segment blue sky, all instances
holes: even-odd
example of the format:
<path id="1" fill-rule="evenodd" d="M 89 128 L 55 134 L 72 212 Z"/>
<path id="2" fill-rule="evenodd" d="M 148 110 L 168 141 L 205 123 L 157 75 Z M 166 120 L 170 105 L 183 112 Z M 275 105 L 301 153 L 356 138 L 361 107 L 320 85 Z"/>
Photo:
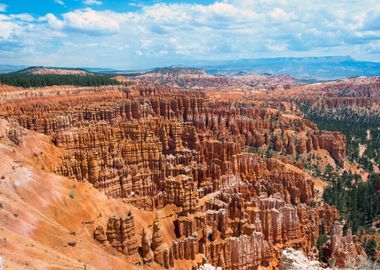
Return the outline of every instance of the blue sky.
<path id="1" fill-rule="evenodd" d="M 123 1 L 117 0 L 0 0 L 0 64 L 66 66 L 107 67 L 129 69 L 178 64 L 189 64 L 202 60 L 224 60 L 248 58 L 317 56 L 334 55 L 348 55 L 361 60 L 380 61 L 380 0 L 337 0 L 333 1 L 309 0 L 226 0 L 222 1 L 178 0 Z"/>

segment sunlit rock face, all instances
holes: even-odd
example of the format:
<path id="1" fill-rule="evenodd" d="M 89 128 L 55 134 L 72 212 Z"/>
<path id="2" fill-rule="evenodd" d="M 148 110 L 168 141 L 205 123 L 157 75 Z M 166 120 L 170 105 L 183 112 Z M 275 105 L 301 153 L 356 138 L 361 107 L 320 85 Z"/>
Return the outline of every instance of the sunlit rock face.
<path id="1" fill-rule="evenodd" d="M 323 268 L 318 261 L 308 259 L 301 251 L 296 250 L 292 248 L 290 248 L 282 251 L 281 269 L 286 270 L 301 270 L 305 269 L 316 270 L 320 270 L 324 269 L 331 270 L 331 268 Z"/>
<path id="2" fill-rule="evenodd" d="M 343 225 L 335 221 L 333 229 L 333 235 L 331 241 L 331 254 L 330 264 L 336 267 L 341 268 L 346 268 L 360 265 L 366 261 L 366 255 L 364 249 L 359 242 L 358 237 L 353 235 L 350 229 L 348 229 L 347 233 L 344 237 L 343 232 Z"/>
<path id="3" fill-rule="evenodd" d="M 313 178 L 306 172 L 282 158 L 293 160 L 295 156 L 323 149 L 339 165 L 345 160 L 345 138 L 341 133 L 320 131 L 315 124 L 298 116 L 289 116 L 276 109 L 259 106 L 243 100 L 219 100 L 199 91 L 186 91 L 140 81 L 134 84 L 110 87 L 77 89 L 70 87 L 59 89 L 54 88 L 36 89 L 38 95 L 28 96 L 24 90 L 11 92 L 2 100 L 0 114 L 16 124 L 6 132 L 10 143 L 23 145 L 22 132 L 37 132 L 49 140 L 50 147 L 60 149 L 60 153 L 50 171 L 72 181 L 95 188 L 98 196 L 114 207 L 97 207 L 95 199 L 91 201 L 96 209 L 96 224 L 86 230 L 86 237 L 91 236 L 90 242 L 109 256 L 120 256 L 133 265 L 171 269 L 206 269 L 209 265 L 223 269 L 256 269 L 260 267 L 280 267 L 282 249 L 293 248 L 308 254 L 315 252 L 316 242 L 323 231 L 331 232 L 338 215 L 336 208 L 322 203 L 313 205 L 316 195 Z M 353 254 L 354 237 L 341 238 L 332 239 L 332 256 L 342 258 L 341 253 Z M 251 152 L 252 148 L 276 152 L 278 156 L 271 158 Z M 349 260 L 346 255 L 339 263 L 345 266 Z M 84 199 L 79 206 L 85 208 Z"/>

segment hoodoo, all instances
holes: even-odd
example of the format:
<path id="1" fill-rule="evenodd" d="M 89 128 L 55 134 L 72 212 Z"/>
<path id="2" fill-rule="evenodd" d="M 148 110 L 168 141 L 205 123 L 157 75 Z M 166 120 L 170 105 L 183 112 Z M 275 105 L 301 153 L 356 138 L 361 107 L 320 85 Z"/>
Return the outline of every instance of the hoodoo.
<path id="1" fill-rule="evenodd" d="M 178 0 L 132 1 L 89 0 L 19 1 L 0 0 L 0 190 L 0 270 L 123 270 L 127 269 L 166 270 L 278 270 L 375 269 L 380 261 L 380 2 L 372 0 L 352 1 L 314 1 Z M 342 51 L 349 56 L 334 55 Z"/>

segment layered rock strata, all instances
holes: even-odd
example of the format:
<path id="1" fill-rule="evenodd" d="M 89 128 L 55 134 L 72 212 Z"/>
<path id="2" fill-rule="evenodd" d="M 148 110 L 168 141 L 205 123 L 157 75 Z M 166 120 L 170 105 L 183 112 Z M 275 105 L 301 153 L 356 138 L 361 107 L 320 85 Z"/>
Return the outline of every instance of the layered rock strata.
<path id="1" fill-rule="evenodd" d="M 350 229 L 347 230 L 347 234 L 343 236 L 343 223 L 335 222 L 332 236 L 330 249 L 331 255 L 329 262 L 331 266 L 341 268 L 348 268 L 354 266 L 358 266 L 363 263 L 366 259 L 366 255 L 364 249 L 361 245 L 357 236 L 352 234 Z"/>
<path id="2" fill-rule="evenodd" d="M 144 210 L 165 212 L 168 207 L 173 207 L 176 212 L 167 217 L 156 216 L 151 227 L 144 229 L 136 226 L 132 212 L 125 217 L 110 217 L 107 224 L 94 228 L 94 238 L 104 247 L 113 249 L 127 256 L 140 256 L 141 263 L 166 268 L 175 268 L 185 261 L 193 262 L 198 265 L 206 262 L 224 269 L 254 269 L 260 266 L 278 265 L 281 249 L 287 247 L 301 249 L 307 254 L 312 251 L 322 230 L 330 232 L 335 221 L 338 217 L 336 209 L 326 205 L 311 207 L 315 195 L 313 178 L 300 169 L 275 158 L 265 158 L 247 151 L 252 148 L 261 148 L 275 152 L 280 156 L 294 157 L 301 154 L 323 149 L 340 165 L 345 157 L 345 137 L 338 133 L 320 131 L 315 124 L 300 117 L 286 115 L 275 109 L 258 107 L 246 102 L 231 102 L 208 99 L 204 93 L 193 91 L 179 91 L 157 86 L 136 84 L 128 86 L 128 91 L 113 88 L 105 91 L 69 91 L 69 95 L 55 96 L 50 92 L 29 98 L 20 97 L 16 102 L 4 100 L 0 110 L 0 115 L 13 120 L 23 127 L 49 135 L 53 143 L 64 150 L 60 163 L 55 169 L 56 173 L 89 183 L 110 197 L 121 199 L 128 204 Z M 8 136 L 16 141 L 20 137 L 16 131 Z M 164 238 L 163 231 L 170 236 Z"/>
<path id="3" fill-rule="evenodd" d="M 135 254 L 138 250 L 138 246 L 135 231 L 134 219 L 133 215 L 129 211 L 129 215 L 125 218 L 117 217 L 110 217 L 108 221 L 106 233 L 103 228 L 104 227 L 98 226 L 94 232 L 94 238 L 99 242 L 104 245 L 108 244 L 119 251 L 126 255 L 131 255 Z"/>

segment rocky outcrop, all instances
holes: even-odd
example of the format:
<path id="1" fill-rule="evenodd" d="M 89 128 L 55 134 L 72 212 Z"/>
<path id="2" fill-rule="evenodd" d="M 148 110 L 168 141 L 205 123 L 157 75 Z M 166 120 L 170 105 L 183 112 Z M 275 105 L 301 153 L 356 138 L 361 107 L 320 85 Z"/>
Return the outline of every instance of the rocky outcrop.
<path id="1" fill-rule="evenodd" d="M 323 231 L 329 231 L 333 228 L 329 224 L 333 223 L 338 217 L 336 209 L 327 205 L 322 205 L 318 208 L 310 209 L 304 204 L 300 204 L 296 207 L 285 202 L 283 196 L 279 193 L 269 197 L 263 195 L 255 198 L 247 196 L 246 191 L 241 193 L 231 193 L 227 191 L 223 191 L 216 197 L 205 204 L 207 211 L 203 214 L 199 214 L 179 217 L 175 224 L 178 240 L 173 241 L 172 246 L 174 259 L 191 260 L 199 254 L 204 254 L 208 262 L 216 266 L 224 266 L 224 269 L 249 269 L 260 265 L 264 266 L 269 262 L 277 258 L 274 252 L 275 246 L 298 248 L 308 254 L 314 250 L 313 246 Z M 245 258 L 243 254 L 251 254 L 247 251 L 238 251 L 246 248 L 252 251 L 252 260 Z M 250 245 L 251 240 L 254 245 Z"/>
<path id="2" fill-rule="evenodd" d="M 94 238 L 103 245 L 109 243 L 112 247 L 116 249 L 120 252 L 126 255 L 132 255 L 136 253 L 138 249 L 137 239 L 136 238 L 135 231 L 134 218 L 130 211 L 128 215 L 125 219 L 118 217 L 110 217 L 108 221 L 106 233 L 105 234 L 102 226 L 98 226 L 94 232 Z"/>
<path id="3" fill-rule="evenodd" d="M 282 251 L 281 265 L 281 269 L 286 270 L 302 270 L 306 269 L 313 270 L 321 270 L 325 269 L 327 270 L 331 270 L 330 268 L 326 268 L 322 267 L 320 263 L 316 260 L 312 260 L 304 255 L 301 251 L 296 250 L 292 248 L 287 249 Z"/>
<path id="4" fill-rule="evenodd" d="M 323 131 L 319 137 L 319 142 L 318 142 L 320 147 L 327 150 L 337 163 L 338 165 L 342 167 L 346 156 L 346 137 L 342 134 L 338 132 L 329 132 Z"/>
<path id="5" fill-rule="evenodd" d="M 141 256 L 143 260 L 144 264 L 148 264 L 152 263 L 154 259 L 154 255 L 151 249 L 151 243 L 148 235 L 145 229 L 145 227 L 142 232 L 142 236 L 141 245 L 142 245 L 141 250 Z"/>
<path id="6" fill-rule="evenodd" d="M 163 241 L 162 236 L 161 230 L 161 226 L 158 215 L 157 214 L 153 224 L 153 230 L 151 247 L 153 251 L 154 255 L 154 261 L 158 264 L 167 269 L 174 266 L 174 259 L 172 251 Z"/>
<path id="7" fill-rule="evenodd" d="M 191 177 L 184 175 L 179 175 L 175 177 L 168 177 L 165 182 L 164 186 L 164 204 L 169 204 L 173 203 L 182 208 L 182 214 L 186 215 L 188 213 L 195 213 L 198 201 L 198 193 L 196 183 L 193 182 Z"/>
<path id="8" fill-rule="evenodd" d="M 104 245 L 105 245 L 109 242 L 108 241 L 107 235 L 106 235 L 102 226 L 98 226 L 98 228 L 97 226 L 94 232 L 94 239 L 98 241 L 100 243 Z"/>
<path id="9" fill-rule="evenodd" d="M 353 235 L 349 228 L 345 237 L 343 234 L 343 225 L 338 222 L 335 222 L 331 242 L 331 257 L 329 262 L 333 267 L 344 268 L 360 265 L 366 258 L 365 252 L 362 246 L 360 245 L 358 237 Z"/>

